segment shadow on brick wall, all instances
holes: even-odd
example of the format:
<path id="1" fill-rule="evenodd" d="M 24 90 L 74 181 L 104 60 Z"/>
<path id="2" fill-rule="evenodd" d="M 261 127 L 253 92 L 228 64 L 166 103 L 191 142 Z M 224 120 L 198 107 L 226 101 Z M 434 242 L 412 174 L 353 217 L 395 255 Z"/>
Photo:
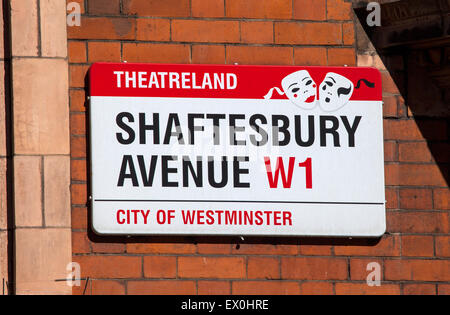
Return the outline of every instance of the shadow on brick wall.
<path id="1" fill-rule="evenodd" d="M 418 141 L 416 151 L 404 152 L 398 152 L 398 159 L 399 163 L 433 164 L 437 165 L 443 178 L 448 186 L 449 180 L 450 147 L 449 143 L 450 131 L 450 2 L 437 0 L 424 1 L 418 0 L 381 1 L 379 26 L 372 24 L 375 20 L 373 10 L 368 9 L 366 1 L 360 1 L 354 0 L 357 30 L 357 43 L 358 55 L 378 55 L 383 62 L 387 76 L 384 76 L 383 85 L 385 100 L 384 106 L 392 106 L 391 102 L 385 102 L 392 96 L 397 96 L 397 109 L 389 108 L 385 115 L 385 120 L 396 121 L 398 126 L 403 122 L 408 125 L 409 129 L 395 131 L 399 141 L 411 142 Z M 425 141 L 429 152 L 419 149 L 420 141 Z M 385 135 L 391 131 L 385 127 Z M 417 124 L 419 134 L 414 128 Z M 408 153 L 404 157 L 401 153 Z"/>

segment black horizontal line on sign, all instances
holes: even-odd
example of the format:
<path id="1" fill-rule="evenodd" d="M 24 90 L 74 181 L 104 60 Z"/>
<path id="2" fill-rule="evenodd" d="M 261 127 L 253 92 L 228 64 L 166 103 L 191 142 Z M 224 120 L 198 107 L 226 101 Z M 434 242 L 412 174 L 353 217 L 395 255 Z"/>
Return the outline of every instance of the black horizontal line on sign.
<path id="1" fill-rule="evenodd" d="M 234 201 L 226 200 L 141 200 L 109 199 L 96 199 L 93 201 L 104 202 L 173 202 L 178 203 L 182 202 L 184 203 L 193 202 L 208 203 L 206 202 L 229 203 L 268 203 L 270 204 L 274 203 L 289 204 L 346 204 L 369 205 L 385 205 L 381 202 L 324 202 L 302 201 L 260 201 L 238 200 Z"/>

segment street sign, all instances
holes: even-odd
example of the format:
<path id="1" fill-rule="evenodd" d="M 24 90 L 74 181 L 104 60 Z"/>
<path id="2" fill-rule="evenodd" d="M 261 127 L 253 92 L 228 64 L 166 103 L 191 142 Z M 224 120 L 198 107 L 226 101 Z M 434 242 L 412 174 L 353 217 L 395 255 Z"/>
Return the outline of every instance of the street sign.
<path id="1" fill-rule="evenodd" d="M 251 66 L 97 63 L 90 68 L 90 115 L 92 220 L 94 232 L 100 234 L 149 235 L 226 235 L 291 236 L 350 236 L 373 237 L 382 235 L 385 230 L 385 214 L 381 79 L 378 70 L 371 68 Z"/>

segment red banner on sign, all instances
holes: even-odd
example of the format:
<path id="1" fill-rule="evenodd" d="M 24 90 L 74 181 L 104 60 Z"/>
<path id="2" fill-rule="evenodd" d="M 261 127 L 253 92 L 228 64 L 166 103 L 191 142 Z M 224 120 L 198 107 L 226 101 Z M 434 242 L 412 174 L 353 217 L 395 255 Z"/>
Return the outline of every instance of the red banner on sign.
<path id="1" fill-rule="evenodd" d="M 167 64 L 95 63 L 90 69 L 90 96 L 156 97 L 209 98 L 260 99 L 287 99 L 304 104 L 312 103 L 322 98 L 330 102 L 334 102 L 339 98 L 356 101 L 382 101 L 381 77 L 379 71 L 373 68 L 337 67 L 262 66 L 230 65 L 189 65 Z"/>

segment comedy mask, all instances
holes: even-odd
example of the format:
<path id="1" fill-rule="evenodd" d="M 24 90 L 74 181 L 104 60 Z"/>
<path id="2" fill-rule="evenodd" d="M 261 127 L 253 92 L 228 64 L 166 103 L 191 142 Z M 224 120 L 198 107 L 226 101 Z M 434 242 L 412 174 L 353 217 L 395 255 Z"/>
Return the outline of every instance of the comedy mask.
<path id="1" fill-rule="evenodd" d="M 269 92 L 265 97 L 266 99 L 270 99 L 272 95 L 273 90 L 276 89 L 279 94 L 286 94 L 289 100 L 297 106 L 303 109 L 311 109 L 316 106 L 317 94 L 317 86 L 309 74 L 307 70 L 302 70 L 293 73 L 287 76 L 282 80 L 282 84 L 283 92 L 276 88 L 272 88 Z"/>
<path id="2" fill-rule="evenodd" d="M 329 72 L 326 76 L 324 80 L 321 84 L 319 88 L 319 92 L 320 106 L 323 110 L 329 112 L 337 110 L 347 104 L 351 97 L 354 90 L 354 86 L 352 82 L 346 78 L 338 74 Z"/>

